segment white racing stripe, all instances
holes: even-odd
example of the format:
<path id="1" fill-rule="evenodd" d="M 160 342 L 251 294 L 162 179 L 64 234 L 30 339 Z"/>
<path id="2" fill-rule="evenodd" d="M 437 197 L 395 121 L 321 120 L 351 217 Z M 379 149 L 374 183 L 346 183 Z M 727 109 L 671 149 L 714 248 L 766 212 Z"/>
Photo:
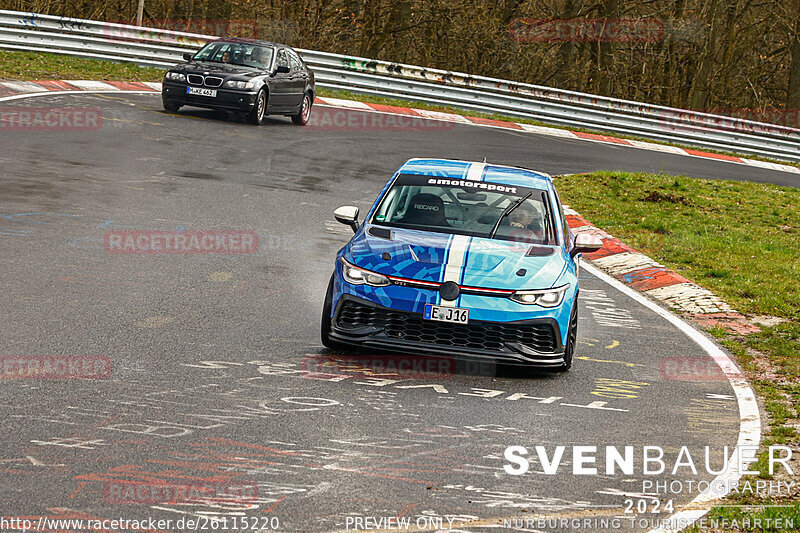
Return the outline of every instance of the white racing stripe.
<path id="1" fill-rule="evenodd" d="M 487 163 L 472 163 L 469 168 L 467 173 L 466 180 L 471 181 L 482 181 L 483 173 Z"/>
<path id="2" fill-rule="evenodd" d="M 451 242 L 442 282 L 452 281 L 458 284 L 461 280 L 461 275 L 464 265 L 466 254 L 470 241 L 470 237 L 462 235 L 454 235 Z M 487 163 L 472 163 L 468 168 L 465 180 L 470 181 L 481 181 Z M 441 306 L 450 307 L 454 307 L 458 299 L 452 301 L 448 301 L 439 297 Z"/>
<path id="3" fill-rule="evenodd" d="M 461 274 L 470 238 L 469 236 L 461 235 L 454 235 L 450 245 L 448 259 L 445 268 L 442 282 L 452 281 L 456 283 L 460 283 Z M 454 307 L 457 300 L 451 301 L 443 300 L 440 295 L 439 300 L 441 306 L 450 307 Z"/>

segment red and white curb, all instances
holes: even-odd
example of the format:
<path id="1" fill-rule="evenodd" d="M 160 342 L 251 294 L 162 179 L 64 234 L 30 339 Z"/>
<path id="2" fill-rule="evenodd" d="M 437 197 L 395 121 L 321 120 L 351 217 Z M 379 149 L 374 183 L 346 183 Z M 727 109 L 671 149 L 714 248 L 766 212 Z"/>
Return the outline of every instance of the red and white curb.
<path id="1" fill-rule="evenodd" d="M 674 154 L 729 162 L 773 170 L 800 174 L 800 167 L 792 165 L 767 162 L 742 157 L 719 154 L 643 141 L 623 139 L 610 136 L 536 125 L 461 115 L 414 108 L 375 104 L 343 99 L 317 97 L 314 104 L 319 105 L 395 115 L 408 116 L 453 123 L 514 130 L 565 138 L 625 146 Z M 9 101 L 11 96 L 18 95 L 46 94 L 50 92 L 69 92 L 74 91 L 111 92 L 115 91 L 134 92 L 161 92 L 161 82 L 136 82 L 73 80 L 57 80 L 55 81 L 8 81 L 0 82 L 0 99 Z"/>
<path id="2" fill-rule="evenodd" d="M 567 208 L 565 212 L 568 223 L 574 233 L 589 233 L 602 239 L 603 247 L 596 252 L 586 254 L 585 258 L 604 271 L 629 286 L 656 300 L 663 302 L 676 311 L 686 314 L 693 320 L 705 326 L 718 326 L 738 334 L 748 334 L 758 332 L 759 328 L 748 320 L 746 316 L 736 311 L 712 292 L 694 283 L 643 254 L 626 245 L 606 232 L 594 226 L 572 209 Z"/>

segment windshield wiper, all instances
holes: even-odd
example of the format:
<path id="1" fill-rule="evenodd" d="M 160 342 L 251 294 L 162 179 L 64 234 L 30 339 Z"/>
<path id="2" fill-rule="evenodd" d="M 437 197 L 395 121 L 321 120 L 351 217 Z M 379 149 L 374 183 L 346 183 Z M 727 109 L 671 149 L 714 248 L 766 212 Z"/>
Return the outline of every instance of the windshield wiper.
<path id="1" fill-rule="evenodd" d="M 499 227 L 502 220 L 506 217 L 518 207 L 526 200 L 532 195 L 532 191 L 525 196 L 520 198 L 512 204 L 509 205 L 503 212 L 495 224 L 490 233 L 488 238 L 494 238 L 495 234 Z"/>

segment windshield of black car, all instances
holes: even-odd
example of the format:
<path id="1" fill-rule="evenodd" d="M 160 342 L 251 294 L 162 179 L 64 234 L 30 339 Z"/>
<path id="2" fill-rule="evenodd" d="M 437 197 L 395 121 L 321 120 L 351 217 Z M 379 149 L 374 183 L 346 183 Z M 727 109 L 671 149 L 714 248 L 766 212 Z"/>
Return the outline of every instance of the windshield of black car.
<path id="1" fill-rule="evenodd" d="M 387 226 L 445 233 L 460 234 L 488 238 L 499 219 L 499 225 L 494 238 L 543 245 L 557 245 L 553 213 L 547 192 L 543 190 L 511 185 L 401 173 L 383 197 L 372 219 L 372 223 Z M 504 210 L 530 193 L 528 197 L 506 217 L 502 217 Z"/>
<path id="2" fill-rule="evenodd" d="M 205 61 L 264 69 L 269 68 L 274 51 L 272 47 L 250 44 L 223 42 L 210 42 L 195 55 L 193 59 L 199 61 Z"/>

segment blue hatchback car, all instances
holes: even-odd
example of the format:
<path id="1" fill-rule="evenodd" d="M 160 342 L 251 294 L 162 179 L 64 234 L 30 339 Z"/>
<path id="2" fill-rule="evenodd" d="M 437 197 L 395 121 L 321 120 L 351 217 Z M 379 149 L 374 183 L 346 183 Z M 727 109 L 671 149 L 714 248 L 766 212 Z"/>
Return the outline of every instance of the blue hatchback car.
<path id="1" fill-rule="evenodd" d="M 574 238 L 566 222 L 562 206 L 549 175 L 529 170 L 477 162 L 436 159 L 411 159 L 392 176 L 361 224 L 358 220 L 358 208 L 348 205 L 335 210 L 335 219 L 354 228 L 355 235 L 337 254 L 335 269 L 328 287 L 321 322 L 321 342 L 330 348 L 352 345 L 367 348 L 483 359 L 562 370 L 570 369 L 577 336 L 578 254 L 597 250 L 603 244 L 598 238 L 584 234 Z"/>

